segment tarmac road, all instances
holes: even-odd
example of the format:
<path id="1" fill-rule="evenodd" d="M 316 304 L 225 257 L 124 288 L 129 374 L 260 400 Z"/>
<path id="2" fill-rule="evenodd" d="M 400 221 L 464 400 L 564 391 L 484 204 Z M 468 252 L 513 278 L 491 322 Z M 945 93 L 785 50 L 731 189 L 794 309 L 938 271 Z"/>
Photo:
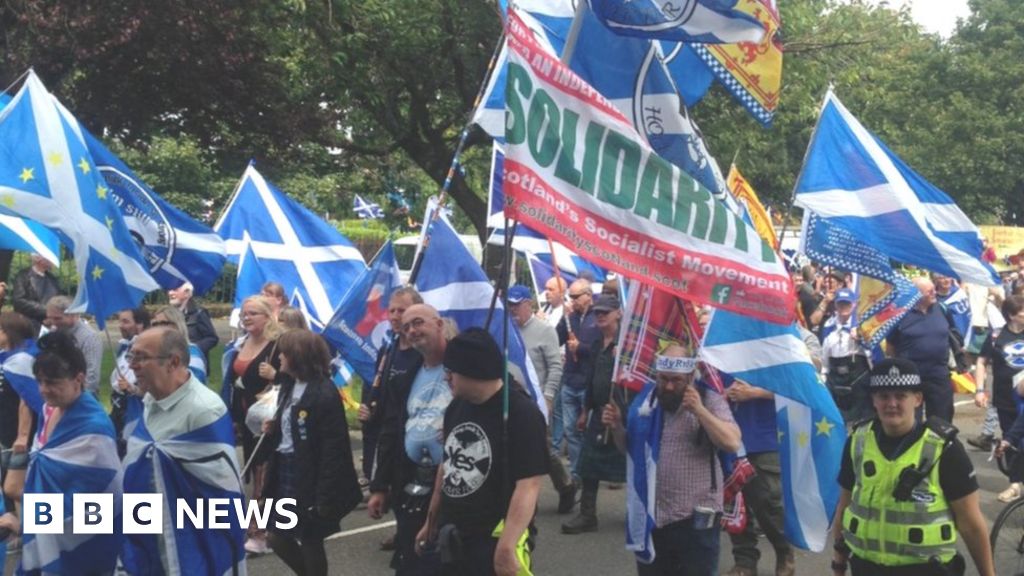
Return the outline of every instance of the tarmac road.
<path id="1" fill-rule="evenodd" d="M 599 532 L 578 536 L 561 535 L 559 525 L 569 517 L 556 514 L 557 495 L 548 482 L 544 485 L 536 521 L 539 530 L 534 573 L 540 575 L 563 575 L 614 576 L 636 574 L 633 556 L 624 549 L 625 494 L 623 490 L 609 490 L 602 484 L 598 505 L 600 524 Z M 394 574 L 388 567 L 390 554 L 378 550 L 379 541 L 393 532 L 393 520 L 389 517 L 376 522 L 367 518 L 365 507 L 361 507 L 344 519 L 341 532 L 333 536 L 326 544 L 331 574 L 370 576 Z M 1007 486 L 1006 479 L 991 462 L 986 462 L 987 455 L 968 447 L 968 452 L 978 472 L 983 512 L 991 524 L 1004 505 L 996 500 L 996 495 Z M 979 432 L 984 412 L 974 407 L 967 396 L 959 396 L 957 400 L 966 404 L 958 406 L 955 422 L 961 431 L 960 436 L 964 441 Z M 825 553 L 797 551 L 797 574 L 801 576 L 819 576 L 829 574 L 830 546 Z M 290 573 L 286 566 L 272 554 L 248 559 L 248 571 L 251 576 L 278 576 Z M 762 539 L 760 547 L 763 553 L 759 574 L 774 575 L 774 554 L 766 539 Z M 729 539 L 723 533 L 720 570 L 728 570 L 732 565 Z M 12 574 L 18 556 L 9 554 L 5 574 Z M 359 448 L 358 434 L 354 434 L 354 447 Z M 1006 574 L 1006 570 L 997 566 L 997 574 Z M 978 574 L 971 566 L 966 574 Z"/>

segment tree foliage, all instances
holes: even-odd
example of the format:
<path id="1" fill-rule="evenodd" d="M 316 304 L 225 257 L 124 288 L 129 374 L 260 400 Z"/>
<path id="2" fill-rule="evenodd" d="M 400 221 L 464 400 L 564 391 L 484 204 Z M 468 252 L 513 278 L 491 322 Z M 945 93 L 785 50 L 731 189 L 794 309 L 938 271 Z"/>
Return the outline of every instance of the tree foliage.
<path id="1" fill-rule="evenodd" d="M 218 213 L 250 159 L 270 179 L 312 209 L 336 219 L 350 217 L 354 193 L 387 206 L 387 192 L 402 189 L 414 204 L 408 214 L 392 213 L 387 223 L 393 227 L 422 217 L 422 203 L 443 181 L 500 34 L 500 19 L 491 0 L 254 0 L 244 3 L 220 0 L 202 2 L 122 0 L 94 3 L 51 0 L 10 0 L 0 4 L 0 81 L 6 87 L 31 65 L 86 126 L 102 137 L 159 192 L 194 215 L 210 220 Z M 780 209 L 788 203 L 826 87 L 832 82 L 839 97 L 863 123 L 924 176 L 955 198 L 978 222 L 1019 222 L 1024 188 L 1018 160 L 1024 150 L 1024 62 L 1024 3 L 1020 0 L 971 0 L 972 15 L 948 41 L 925 33 L 904 13 L 858 0 L 793 0 L 781 3 L 786 51 L 780 107 L 773 128 L 762 129 L 719 87 L 692 111 L 724 169 L 732 156 L 765 199 Z M 450 194 L 461 210 L 455 221 L 482 231 L 489 148 L 481 134 L 470 132 L 463 170 L 455 175 Z"/>

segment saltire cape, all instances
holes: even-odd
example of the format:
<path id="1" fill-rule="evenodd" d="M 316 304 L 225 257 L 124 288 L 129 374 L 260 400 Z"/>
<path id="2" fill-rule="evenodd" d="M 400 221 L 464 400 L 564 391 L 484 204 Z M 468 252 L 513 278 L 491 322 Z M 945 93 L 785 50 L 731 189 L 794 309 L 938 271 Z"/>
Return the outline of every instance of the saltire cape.
<path id="1" fill-rule="evenodd" d="M 96 574 L 111 573 L 115 567 L 121 543 L 121 472 L 112 422 L 98 401 L 90 393 L 84 393 L 66 411 L 57 423 L 45 445 L 31 454 L 25 485 L 25 493 L 59 493 L 64 495 L 64 534 L 24 534 L 19 574 Z M 116 512 L 113 521 L 114 534 L 72 534 L 73 495 L 78 493 L 112 494 Z"/>
<path id="2" fill-rule="evenodd" d="M 144 418 L 137 419 L 131 430 L 124 465 L 124 490 L 135 494 L 158 492 L 165 496 L 162 534 L 138 534 L 126 535 L 122 552 L 122 561 L 127 572 L 134 575 L 194 574 L 217 575 L 246 573 L 244 544 L 245 530 L 231 513 L 228 517 L 229 529 L 194 529 L 187 519 L 182 529 L 175 528 L 177 499 L 182 498 L 193 508 L 201 501 L 211 498 L 243 499 L 242 487 L 234 445 L 234 434 L 229 416 L 226 412 L 217 420 L 199 429 L 156 442 L 146 428 Z"/>
<path id="3" fill-rule="evenodd" d="M 35 342 L 31 340 L 12 350 L 0 352 L 0 369 L 4 377 L 15 391 L 31 410 L 37 414 L 41 411 L 43 400 L 36 380 L 33 373 L 34 360 L 38 352 Z"/>

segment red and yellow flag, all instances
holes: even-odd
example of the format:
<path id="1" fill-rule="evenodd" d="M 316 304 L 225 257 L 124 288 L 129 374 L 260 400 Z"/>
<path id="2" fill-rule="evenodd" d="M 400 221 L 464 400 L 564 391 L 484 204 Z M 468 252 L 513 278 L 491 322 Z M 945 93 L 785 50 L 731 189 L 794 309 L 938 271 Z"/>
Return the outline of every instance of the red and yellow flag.
<path id="1" fill-rule="evenodd" d="M 744 205 L 758 234 L 777 251 L 779 246 L 771 220 L 752 187 L 741 174 L 735 165 L 731 165 L 726 184 L 736 200 Z"/>

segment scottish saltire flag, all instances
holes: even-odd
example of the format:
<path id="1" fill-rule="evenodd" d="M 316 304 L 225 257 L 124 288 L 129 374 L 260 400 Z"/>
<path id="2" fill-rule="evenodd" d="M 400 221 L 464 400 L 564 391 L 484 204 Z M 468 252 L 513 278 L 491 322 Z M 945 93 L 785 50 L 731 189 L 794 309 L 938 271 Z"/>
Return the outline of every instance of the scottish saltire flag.
<path id="1" fill-rule="evenodd" d="M 353 200 L 353 209 L 356 215 L 361 219 L 381 219 L 385 217 L 385 213 L 379 204 L 368 202 L 359 195 L 355 194 Z"/>
<path id="2" fill-rule="evenodd" d="M 4 214 L 0 214 L 0 248 L 35 253 L 39 255 L 56 266 L 60 266 L 60 241 L 54 233 L 44 226 L 32 220 Z"/>
<path id="3" fill-rule="evenodd" d="M 236 264 L 248 248 L 255 257 L 253 261 L 263 277 L 281 283 L 289 294 L 297 289 L 308 305 L 313 316 L 323 322 L 333 315 L 335 304 L 341 300 L 350 285 L 365 268 L 363 257 L 349 240 L 315 214 L 273 186 L 250 163 L 235 192 L 214 228 L 227 244 L 228 259 Z"/>
<path id="4" fill-rule="evenodd" d="M 828 390 L 819 380 L 808 351 L 795 326 L 769 323 L 719 309 L 715 311 L 705 333 L 700 354 L 701 360 L 734 377 L 775 393 L 781 456 L 786 537 L 792 544 L 808 550 L 821 551 L 824 547 L 839 494 L 837 479 L 846 434 L 843 420 Z"/>
<path id="5" fill-rule="evenodd" d="M 196 294 L 201 295 L 210 289 L 219 277 L 225 261 L 225 242 L 208 226 L 197 221 L 181 210 L 164 200 L 97 139 L 82 127 L 72 123 L 73 119 L 65 110 L 67 123 L 73 126 L 84 140 L 119 209 L 130 232 L 141 252 L 152 276 L 165 289 L 177 288 L 187 281 L 192 283 Z"/>
<path id="6" fill-rule="evenodd" d="M 34 361 L 38 351 L 34 341 L 29 341 L 16 349 L 0 352 L 0 372 L 19 396 L 34 413 L 39 414 L 44 402 L 33 372 Z"/>
<path id="7" fill-rule="evenodd" d="M 764 28 L 757 19 L 742 11 L 736 9 L 737 0 L 589 0 L 589 4 L 602 23 L 617 34 L 708 44 L 747 42 L 758 43 L 764 35 Z"/>
<path id="8" fill-rule="evenodd" d="M 231 524 L 231 529 L 194 529 L 186 519 L 185 527 L 178 529 L 175 525 L 176 499 L 183 498 L 193 507 L 198 499 L 219 498 L 244 499 L 234 443 L 234 435 L 229 417 L 226 413 L 216 421 L 202 428 L 171 438 L 155 441 L 145 427 L 144 419 L 138 418 L 129 433 L 127 451 L 124 462 L 124 491 L 131 493 L 161 492 L 166 498 L 163 516 L 164 526 L 161 534 L 152 535 L 134 534 L 125 536 L 121 558 L 127 573 L 155 575 L 186 574 L 246 574 L 244 547 L 245 527 L 240 526 L 234 514 L 229 514 L 225 521 Z"/>
<path id="9" fill-rule="evenodd" d="M 323 333 L 324 338 L 336 348 L 364 381 L 371 382 L 376 374 L 376 360 L 379 349 L 387 342 L 390 325 L 388 318 L 388 308 L 392 292 L 403 284 L 401 279 L 392 243 L 388 241 L 379 251 L 368 268 L 356 280 L 341 301 Z"/>
<path id="10" fill-rule="evenodd" d="M 829 222 L 845 229 L 890 258 L 964 281 L 986 286 L 999 285 L 999 278 L 992 266 L 981 259 L 983 248 L 980 232 L 948 196 L 917 174 L 860 123 L 829 90 L 826 95 L 796 190 L 796 204 L 812 211 Z"/>
<path id="11" fill-rule="evenodd" d="M 270 280 L 266 275 L 265 270 L 254 253 L 252 243 L 247 232 L 243 232 L 243 236 L 241 244 L 241 254 L 237 262 L 236 285 L 234 307 L 240 309 L 244 300 L 251 296 L 260 294 L 264 284 Z"/>
<path id="12" fill-rule="evenodd" d="M 627 442 L 627 476 L 628 480 L 626 532 L 626 548 L 634 553 L 639 561 L 645 564 L 653 563 L 656 556 L 652 535 L 656 524 L 657 492 L 656 485 L 663 419 L 663 411 L 658 403 L 655 381 L 647 381 L 631 404 L 626 421 L 628 427 Z"/>
<path id="13" fill-rule="evenodd" d="M 118 456 L 113 424 L 101 405 L 90 393 L 83 393 L 58 421 L 45 444 L 31 455 L 24 488 L 26 493 L 59 493 L 64 495 L 63 534 L 24 534 L 19 573 L 68 574 L 111 574 L 115 568 L 121 543 L 121 464 Z M 73 534 L 73 495 L 90 494 L 112 494 L 115 511 L 113 519 L 113 534 Z"/>
<path id="14" fill-rule="evenodd" d="M 108 316 L 120 310 L 137 307 L 146 293 L 160 287 L 150 275 L 115 202 L 90 153 L 69 122 L 35 74 L 30 70 L 22 87 L 0 114 L 0 209 L 5 213 L 34 220 L 52 230 L 73 253 L 79 280 L 78 291 L 69 311 L 91 313 L 102 329 Z"/>
<path id="15" fill-rule="evenodd" d="M 601 282 L 605 280 L 607 272 L 602 268 L 586 260 L 559 242 L 550 241 L 542 234 L 522 224 L 516 224 L 516 233 L 512 243 L 513 250 L 526 254 L 530 254 L 549 266 L 557 265 L 560 271 L 575 278 L 585 273 L 592 275 L 595 281 Z M 488 239 L 488 245 L 504 246 L 505 228 L 496 228 Z"/>
<path id="16" fill-rule="evenodd" d="M 820 263 L 859 275 L 857 310 L 858 328 L 864 347 L 869 350 L 880 344 L 899 321 L 914 306 L 921 296 L 920 291 L 906 278 L 892 268 L 888 257 L 863 242 L 852 233 L 806 210 L 802 224 L 800 252 Z"/>
<path id="17" fill-rule="evenodd" d="M 473 327 L 484 327 L 494 290 L 482 269 L 459 239 L 457 233 L 446 220 L 439 218 L 432 221 L 428 218 L 425 222 L 430 238 L 415 285 L 425 302 L 437 309 L 442 316 L 453 320 L 460 331 Z M 508 364 L 517 366 L 522 377 L 521 382 L 534 399 L 543 414 L 547 415 L 547 406 L 535 370 L 526 353 L 526 349 L 518 328 L 505 313 L 499 300 L 489 327 L 490 333 L 504 350 L 503 320 L 510 322 L 508 332 L 512 340 L 508 344 Z"/>
<path id="18" fill-rule="evenodd" d="M 488 188 L 488 209 L 487 228 L 504 228 L 504 195 L 502 189 L 504 174 L 504 155 L 499 143 L 496 141 L 492 143 L 492 155 L 490 176 Z"/>
<path id="19" fill-rule="evenodd" d="M 533 31 L 535 38 L 553 54 L 560 54 L 571 27 L 575 11 L 571 0 L 519 0 L 516 5 L 525 24 Z M 504 141 L 505 121 L 505 99 L 507 60 L 507 48 L 502 46 L 492 74 L 488 81 L 481 103 L 475 112 L 472 121 L 498 142 Z M 502 6 L 501 15 L 506 15 L 507 6 Z"/>
<path id="20" fill-rule="evenodd" d="M 530 270 L 534 293 L 539 296 L 544 293 L 545 286 L 548 281 L 555 276 L 555 267 L 541 260 L 535 255 L 531 253 L 524 253 Z M 568 285 L 577 280 L 576 276 L 563 271 L 559 269 L 559 275 Z"/>

